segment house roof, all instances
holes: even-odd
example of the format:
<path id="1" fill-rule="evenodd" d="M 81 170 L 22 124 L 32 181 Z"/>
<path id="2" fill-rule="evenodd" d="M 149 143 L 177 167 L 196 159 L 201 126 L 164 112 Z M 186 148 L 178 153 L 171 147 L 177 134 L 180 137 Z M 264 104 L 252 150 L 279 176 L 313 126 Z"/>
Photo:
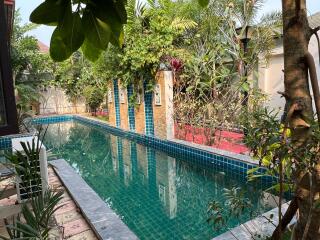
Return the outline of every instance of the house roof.
<path id="1" fill-rule="evenodd" d="M 41 53 L 48 53 L 49 51 L 49 47 L 42 42 L 38 40 L 38 44 L 39 50 Z"/>
<path id="2" fill-rule="evenodd" d="M 318 12 L 308 17 L 308 19 L 310 27 L 314 28 L 320 26 L 320 12 Z"/>

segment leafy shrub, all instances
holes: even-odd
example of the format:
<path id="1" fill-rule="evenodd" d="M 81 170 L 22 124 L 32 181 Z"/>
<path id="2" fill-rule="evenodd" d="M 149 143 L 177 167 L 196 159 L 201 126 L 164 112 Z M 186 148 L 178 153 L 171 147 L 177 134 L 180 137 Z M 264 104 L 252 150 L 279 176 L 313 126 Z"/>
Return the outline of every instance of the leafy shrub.
<path id="1" fill-rule="evenodd" d="M 91 112 L 95 113 L 97 109 L 102 103 L 104 99 L 104 94 L 102 90 L 93 86 L 89 86 L 84 89 L 84 95 L 87 103 L 89 107 Z"/>

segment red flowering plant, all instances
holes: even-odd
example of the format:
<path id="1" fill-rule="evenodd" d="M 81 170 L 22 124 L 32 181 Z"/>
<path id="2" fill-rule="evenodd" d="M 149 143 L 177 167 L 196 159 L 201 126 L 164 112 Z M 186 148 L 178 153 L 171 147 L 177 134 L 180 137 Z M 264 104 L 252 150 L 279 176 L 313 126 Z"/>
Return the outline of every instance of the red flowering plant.
<path id="1" fill-rule="evenodd" d="M 176 72 L 181 72 L 183 68 L 183 64 L 182 60 L 181 60 L 177 58 L 171 58 L 170 63 L 171 68 L 173 72 L 178 73 Z"/>
<path id="2" fill-rule="evenodd" d="M 177 58 L 171 57 L 167 57 L 167 61 L 169 62 L 170 68 L 172 70 L 173 74 L 173 79 L 174 85 L 176 85 L 178 81 L 179 77 L 179 73 L 181 73 L 183 69 L 184 66 L 182 60 Z"/>

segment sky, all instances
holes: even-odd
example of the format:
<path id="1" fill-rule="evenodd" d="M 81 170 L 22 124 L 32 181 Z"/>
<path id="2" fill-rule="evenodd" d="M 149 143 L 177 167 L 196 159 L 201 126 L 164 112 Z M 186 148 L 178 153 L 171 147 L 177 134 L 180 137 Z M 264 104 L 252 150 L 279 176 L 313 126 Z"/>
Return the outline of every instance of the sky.
<path id="1" fill-rule="evenodd" d="M 43 0 L 16 0 L 16 9 L 20 9 L 21 18 L 23 23 L 28 23 L 30 14 L 39 4 L 43 2 Z M 50 41 L 51 35 L 54 29 L 54 27 L 45 26 L 41 25 L 36 29 L 29 33 L 45 44 L 49 46 L 50 45 Z M 269 12 L 275 10 L 281 10 L 281 0 L 266 0 L 264 7 L 261 10 L 261 14 Z M 320 5 L 319 0 L 307 0 L 307 2 L 308 14 L 311 15 L 315 13 L 320 11 Z"/>

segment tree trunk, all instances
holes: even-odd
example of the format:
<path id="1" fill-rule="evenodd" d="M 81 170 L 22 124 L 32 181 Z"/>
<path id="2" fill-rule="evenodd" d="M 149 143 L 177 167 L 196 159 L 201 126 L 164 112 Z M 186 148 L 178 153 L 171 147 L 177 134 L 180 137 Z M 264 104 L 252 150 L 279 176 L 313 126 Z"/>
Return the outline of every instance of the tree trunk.
<path id="1" fill-rule="evenodd" d="M 312 102 L 308 80 L 308 65 L 306 59 L 308 52 L 308 46 L 311 35 L 311 31 L 308 24 L 306 6 L 306 0 L 282 0 L 283 24 L 284 67 L 285 78 L 284 79 L 285 91 L 289 113 L 291 108 L 292 114 L 288 120 L 292 133 L 293 140 L 296 147 L 303 147 L 310 137 L 310 123 L 313 118 Z M 311 208 L 311 197 L 314 204 L 316 195 L 319 197 L 319 181 L 314 181 L 315 189 L 312 194 L 309 178 L 303 168 L 294 172 L 295 184 L 297 188 L 298 207 L 299 217 L 295 229 L 293 239 L 298 240 L 306 239 L 315 240 L 320 239 L 320 212 Z M 320 179 L 316 176 L 312 176 L 313 179 Z M 309 226 L 305 234 L 306 226 Z M 319 176 L 319 172 L 314 174 Z"/>

